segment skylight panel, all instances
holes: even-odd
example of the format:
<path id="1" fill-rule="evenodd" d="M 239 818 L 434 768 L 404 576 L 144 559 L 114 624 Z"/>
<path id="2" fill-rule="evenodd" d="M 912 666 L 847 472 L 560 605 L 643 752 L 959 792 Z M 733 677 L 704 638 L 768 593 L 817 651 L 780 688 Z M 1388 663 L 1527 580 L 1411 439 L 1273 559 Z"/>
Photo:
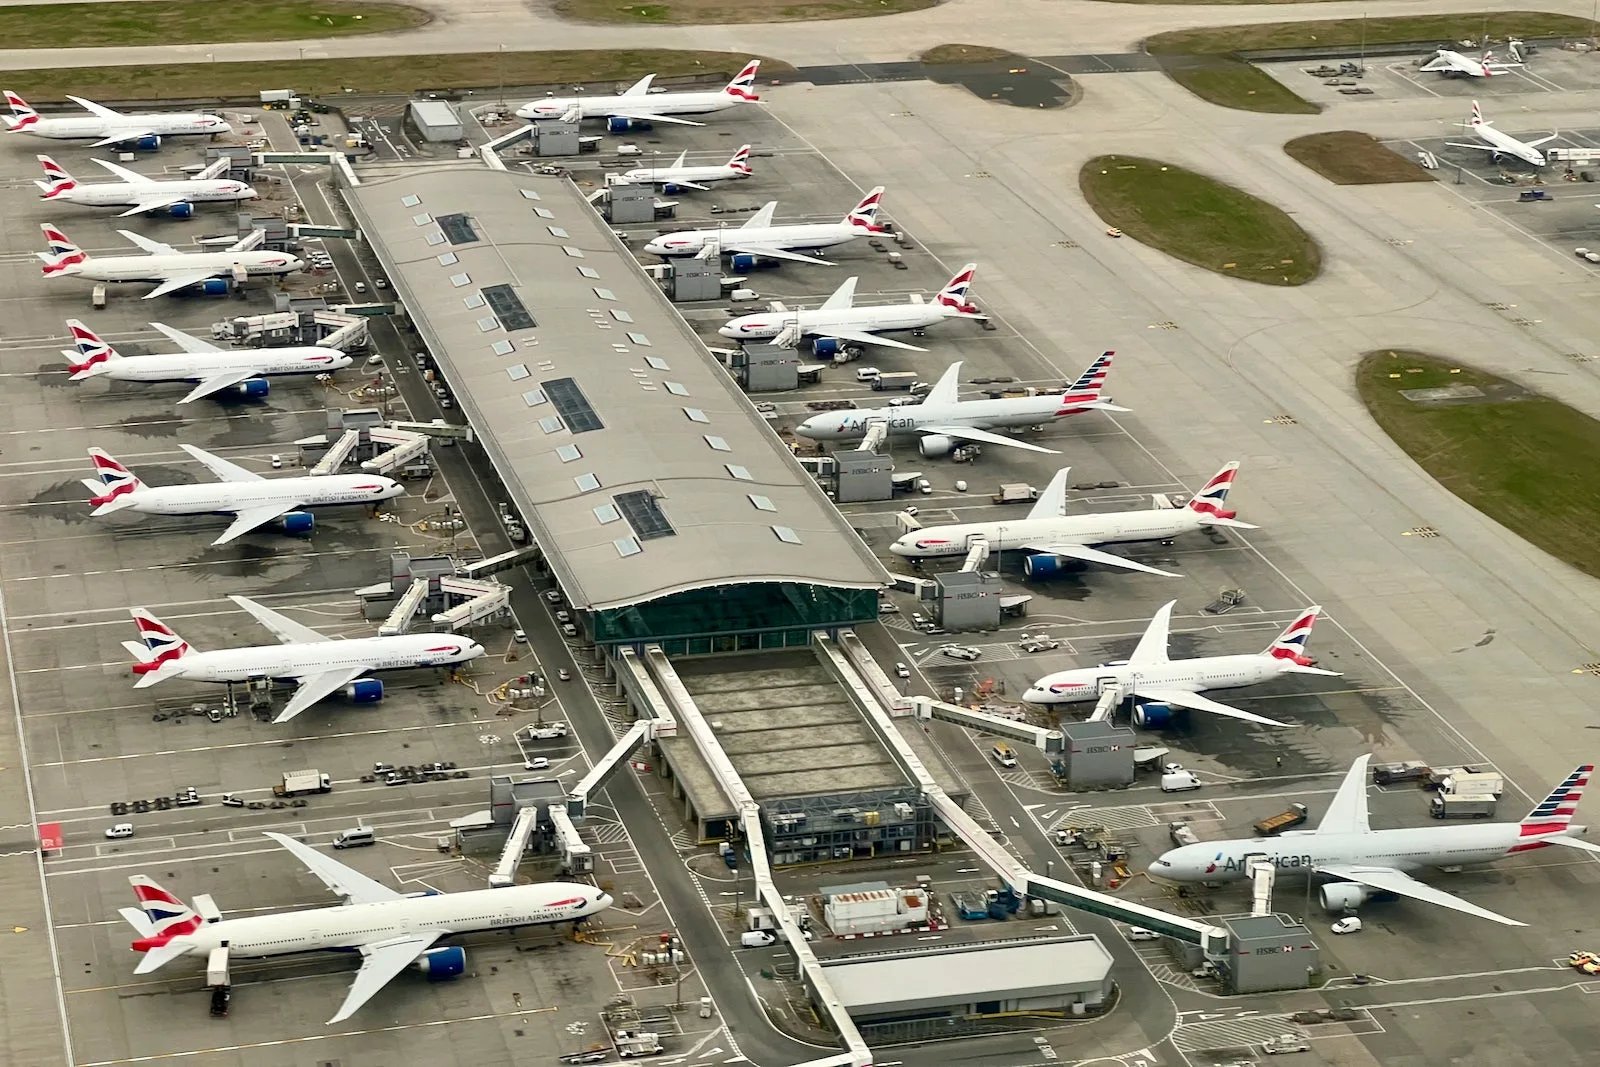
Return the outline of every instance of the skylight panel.
<path id="1" fill-rule="evenodd" d="M 689 391 L 685 386 L 680 383 L 672 381 L 666 381 L 663 383 L 667 391 L 675 395 L 684 396 L 689 396 Z"/>
<path id="2" fill-rule="evenodd" d="M 585 473 L 574 478 L 574 483 L 580 492 L 588 492 L 597 490 L 602 486 L 597 476 L 591 473 Z"/>
<path id="3" fill-rule="evenodd" d="M 658 496 L 647 490 L 639 490 L 613 496 L 613 501 L 633 529 L 638 540 L 643 541 L 675 535 L 675 530 L 660 508 Z"/>
<path id="4" fill-rule="evenodd" d="M 732 477 L 739 480 L 753 481 L 753 477 L 750 471 L 745 467 L 741 465 L 729 464 L 724 464 L 725 468 Z"/>
<path id="5" fill-rule="evenodd" d="M 627 323 L 632 323 L 634 320 L 631 315 L 627 311 L 620 309 L 610 309 L 610 313 L 613 318 L 620 322 Z"/>
<path id="6" fill-rule="evenodd" d="M 624 558 L 641 553 L 642 549 L 637 540 L 631 537 L 625 537 L 612 542 L 619 555 Z"/>
<path id="7" fill-rule="evenodd" d="M 686 416 L 692 421 L 700 423 L 709 423 L 710 420 L 702 410 L 694 408 L 684 408 L 683 410 Z"/>
<path id="8" fill-rule="evenodd" d="M 767 497 L 763 495 L 753 494 L 748 494 L 748 498 L 754 507 L 760 510 L 771 512 L 775 512 L 777 509 L 773 502 Z"/>
<path id="9" fill-rule="evenodd" d="M 720 451 L 731 451 L 732 449 L 722 437 L 711 435 L 704 435 L 704 439 L 709 446 L 714 449 Z"/>
<path id="10" fill-rule="evenodd" d="M 571 378 L 562 378 L 543 382 L 546 393 L 573 433 L 579 433 L 602 429 L 604 424 L 593 409 L 576 380 Z"/>
<path id="11" fill-rule="evenodd" d="M 771 528 L 776 536 L 782 541 L 786 543 L 799 545 L 803 543 L 798 535 L 791 527 L 774 525 Z"/>

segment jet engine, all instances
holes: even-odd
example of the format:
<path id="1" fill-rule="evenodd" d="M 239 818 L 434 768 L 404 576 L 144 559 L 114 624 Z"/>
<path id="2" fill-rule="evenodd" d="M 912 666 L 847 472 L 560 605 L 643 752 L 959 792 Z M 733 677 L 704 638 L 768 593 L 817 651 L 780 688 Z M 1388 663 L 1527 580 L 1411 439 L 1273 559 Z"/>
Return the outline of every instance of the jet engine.
<path id="1" fill-rule="evenodd" d="M 117 147 L 124 150 L 154 151 L 159 149 L 161 144 L 161 136 L 150 134 L 119 143 Z"/>
<path id="2" fill-rule="evenodd" d="M 345 687 L 345 696 L 354 703 L 375 703 L 381 701 L 384 695 L 384 687 L 382 681 L 378 679 L 364 678 L 351 683 Z"/>
<path id="3" fill-rule="evenodd" d="M 1026 578 L 1035 579 L 1043 579 L 1052 577 L 1071 571 L 1080 571 L 1084 566 L 1077 560 L 1071 557 L 1049 554 L 1034 554 L 1023 557 L 1023 570 Z"/>
<path id="4" fill-rule="evenodd" d="M 181 219 L 188 219 L 194 216 L 194 208 L 193 204 L 186 202 L 180 202 L 168 206 L 167 212 L 170 217 Z"/>
<path id="5" fill-rule="evenodd" d="M 227 279 L 215 278 L 201 282 L 197 289 L 201 294 L 210 296 L 225 295 L 230 291 L 230 284 Z"/>
<path id="6" fill-rule="evenodd" d="M 687 191 L 686 187 L 681 187 L 670 182 L 663 183 L 663 195 L 672 196 L 680 195 Z"/>
<path id="7" fill-rule="evenodd" d="M 1173 708 L 1167 704 L 1152 702 L 1135 702 L 1133 710 L 1133 720 L 1136 727 L 1149 730 L 1161 730 L 1169 727 L 1175 714 Z"/>
<path id="8" fill-rule="evenodd" d="M 291 535 L 308 535 L 314 530 L 314 518 L 311 513 L 302 511 L 290 511 L 277 520 L 277 525 L 281 532 Z"/>
<path id="9" fill-rule="evenodd" d="M 919 450 L 922 456 L 929 458 L 938 458 L 949 454 L 956 445 L 955 439 L 948 435 L 936 434 L 930 434 L 922 437 L 919 443 Z"/>
<path id="10" fill-rule="evenodd" d="M 609 116 L 607 120 L 607 130 L 611 133 L 623 133 L 632 130 L 647 131 L 653 128 L 650 122 L 621 116 Z"/>
<path id="11" fill-rule="evenodd" d="M 813 351 L 817 358 L 824 359 L 834 359 L 845 345 L 839 339 L 830 337 L 818 337 L 813 340 Z"/>
<path id="12" fill-rule="evenodd" d="M 233 387 L 232 392 L 238 396 L 251 399 L 257 399 L 267 396 L 270 390 L 269 380 L 265 378 L 249 378 Z"/>
<path id="13" fill-rule="evenodd" d="M 449 946 L 434 949 L 427 952 L 413 965 L 416 969 L 427 976 L 430 981 L 448 980 L 464 973 L 466 960 L 465 950 L 459 947 Z"/>
<path id="14" fill-rule="evenodd" d="M 1336 913 L 1353 911 L 1368 900 L 1374 894 L 1367 887 L 1351 882 L 1332 882 L 1322 886 L 1320 890 L 1320 899 L 1323 906 L 1329 913 Z"/>

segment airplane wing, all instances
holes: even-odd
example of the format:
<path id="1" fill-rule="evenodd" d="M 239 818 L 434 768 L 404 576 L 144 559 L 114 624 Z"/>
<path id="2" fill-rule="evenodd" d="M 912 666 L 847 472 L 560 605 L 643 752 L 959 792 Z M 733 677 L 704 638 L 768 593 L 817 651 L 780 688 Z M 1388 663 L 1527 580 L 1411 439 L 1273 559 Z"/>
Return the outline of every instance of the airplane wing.
<path id="1" fill-rule="evenodd" d="M 112 133 L 101 139 L 91 143 L 88 147 L 94 148 L 105 147 L 156 135 L 153 129 L 136 129 L 126 128 Z"/>
<path id="2" fill-rule="evenodd" d="M 681 179 L 655 179 L 665 184 L 669 184 L 675 187 L 691 189 L 701 191 L 710 191 L 709 187 L 705 185 Z"/>
<path id="3" fill-rule="evenodd" d="M 180 194 L 167 195 L 157 192 L 152 194 L 149 198 L 141 200 L 137 205 L 117 215 L 116 217 L 127 217 L 162 208 L 177 203 L 185 201 L 186 197 Z"/>
<path id="4" fill-rule="evenodd" d="M 202 380 L 184 397 L 177 403 L 186 404 L 238 384 L 255 376 L 257 372 L 254 368 L 236 368 L 213 375 Z"/>
<path id="5" fill-rule="evenodd" d="M 819 265 L 833 266 L 834 264 L 822 259 L 769 246 L 719 240 L 718 244 L 722 252 L 727 253 L 741 252 L 771 258 L 801 262 Z"/>
<path id="6" fill-rule="evenodd" d="M 131 243 L 153 255 L 182 255 L 179 251 L 172 246 L 143 236 L 128 230 L 119 230 L 118 233 Z"/>
<path id="7" fill-rule="evenodd" d="M 294 696 L 280 713 L 273 720 L 274 724 L 284 723 L 362 676 L 370 669 L 369 665 L 362 664 L 349 668 L 343 668 L 302 676 L 298 679 L 299 687 Z"/>
<path id="8" fill-rule="evenodd" d="M 258 622 L 271 631 L 284 643 L 329 643 L 332 639 L 311 628 L 242 596 L 230 595 L 230 599 L 254 617 Z M 304 688 L 305 679 L 301 680 Z"/>
<path id="9" fill-rule="evenodd" d="M 609 116 L 626 118 L 637 121 L 656 122 L 694 126 L 704 126 L 704 123 L 652 113 L 644 110 L 622 110 L 614 107 L 607 107 L 606 112 Z"/>
<path id="10" fill-rule="evenodd" d="M 1018 448 L 1031 451 L 1049 454 L 1059 454 L 1058 450 L 1050 449 L 1028 443 L 1012 437 L 966 426 L 925 426 L 917 427 L 919 433 L 944 435 L 977 442 Z M 925 397 L 924 404 L 929 403 Z"/>
<path id="11" fill-rule="evenodd" d="M 1414 879 L 1404 872 L 1396 869 L 1374 866 L 1342 865 L 1317 865 L 1314 869 L 1318 872 L 1357 883 L 1378 890 L 1433 904 L 1509 926 L 1521 927 L 1527 924 L 1474 905 L 1452 894 L 1434 888 Z"/>
<path id="12" fill-rule="evenodd" d="M 1067 467 L 1059 469 L 1045 489 L 1039 496 L 1027 516 L 1029 520 L 1049 519 L 1063 517 L 1066 513 L 1066 497 L 1067 481 L 1071 468 Z"/>
<path id="13" fill-rule="evenodd" d="M 137 172 L 108 161 L 97 158 L 91 158 L 93 162 L 105 169 L 126 183 L 142 185 L 148 185 L 157 184 L 154 180 Z"/>
<path id="14" fill-rule="evenodd" d="M 387 983 L 416 961 L 442 935 L 436 934 L 396 939 L 361 947 L 362 963 L 343 1002 L 336 1013 L 328 1020 L 328 1026 L 340 1022 L 348 1018 L 385 987 Z"/>
<path id="15" fill-rule="evenodd" d="M 214 277 L 215 273 L 211 271 L 195 270 L 166 275 L 160 285 L 142 298 L 147 300 L 170 294 L 202 283 Z"/>
<path id="16" fill-rule="evenodd" d="M 1169 643 L 1171 615 L 1176 604 L 1175 600 L 1166 603 L 1155 613 L 1129 659 L 1130 665 L 1139 666 L 1154 664 L 1163 664 L 1169 662 L 1168 647 Z"/>
<path id="17" fill-rule="evenodd" d="M 242 509 L 234 513 L 234 520 L 221 536 L 211 543 L 211 548 L 229 543 L 295 509 L 296 504 L 269 504 L 264 506 Z"/>
<path id="18" fill-rule="evenodd" d="M 178 345 L 183 352 L 192 354 L 211 353 L 220 352 L 225 350 L 210 342 L 183 332 L 161 323 L 152 322 L 148 324 Z"/>
<path id="19" fill-rule="evenodd" d="M 741 225 L 740 229 L 763 229 L 771 226 L 773 221 L 778 201 L 768 201 L 756 213 L 751 216 Z"/>
<path id="20" fill-rule="evenodd" d="M 851 309 L 858 281 L 858 276 L 852 276 L 844 281 L 825 301 L 820 307 L 820 311 L 837 311 Z"/>
<path id="21" fill-rule="evenodd" d="M 841 330 L 829 327 L 814 332 L 836 338 L 861 344 L 869 344 L 925 353 L 926 349 L 875 334 L 863 331 Z"/>
<path id="22" fill-rule="evenodd" d="M 1296 725 L 1252 714 L 1187 691 L 1148 688 L 1138 684 L 1135 677 L 1135 691 L 1138 696 L 1147 700 L 1189 708 L 1240 720 L 1281 727 L 1292 727 Z"/>
<path id="23" fill-rule="evenodd" d="M 79 97 L 68 95 L 67 99 L 75 103 L 97 117 L 111 121 L 122 120 L 128 117 L 113 109 Z"/>
<path id="24" fill-rule="evenodd" d="M 1176 573 L 1163 570 L 1115 555 L 1072 542 L 1042 539 L 1025 543 L 1021 547 L 1028 551 L 1065 556 L 1088 562 L 1169 577 L 1182 577 Z"/>
<path id="25" fill-rule="evenodd" d="M 1565 836 L 1552 836 L 1539 839 L 1543 843 L 1563 846 L 1577 849 L 1592 853 L 1600 853 L 1600 845 L 1576 838 Z"/>
<path id="26" fill-rule="evenodd" d="M 1528 142 L 1524 142 L 1527 147 L 1532 148 L 1536 148 L 1541 145 L 1557 139 L 1561 136 L 1558 132 L 1549 136 Z"/>
<path id="27" fill-rule="evenodd" d="M 189 444 L 179 444 L 189 455 L 203 464 L 221 481 L 233 483 L 258 481 L 265 480 L 262 476 Z"/>
<path id="28" fill-rule="evenodd" d="M 1481 144 L 1470 144 L 1451 142 L 1446 142 L 1447 146 L 1481 150 L 1491 152 L 1500 152 L 1504 154 L 1509 154 L 1504 150 L 1491 145 Z"/>
<path id="29" fill-rule="evenodd" d="M 1367 754 L 1358 758 L 1351 766 L 1322 819 L 1312 833 L 1370 833 L 1369 815 L 1366 794 L 1366 774 L 1371 755 Z"/>
<path id="30" fill-rule="evenodd" d="M 264 832 L 266 836 L 288 850 L 328 887 L 347 904 L 374 903 L 398 899 L 402 894 L 354 870 L 310 846 L 280 833 Z"/>

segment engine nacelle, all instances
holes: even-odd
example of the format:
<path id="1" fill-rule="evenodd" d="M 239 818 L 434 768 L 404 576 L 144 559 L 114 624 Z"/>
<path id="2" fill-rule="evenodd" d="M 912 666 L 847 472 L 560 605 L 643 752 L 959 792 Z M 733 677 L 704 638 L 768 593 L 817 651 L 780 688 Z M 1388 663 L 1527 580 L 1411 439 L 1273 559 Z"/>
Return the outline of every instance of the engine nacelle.
<path id="1" fill-rule="evenodd" d="M 464 948 L 450 946 L 429 950 L 413 965 L 416 969 L 427 976 L 430 981 L 438 981 L 450 979 L 460 975 L 465 972 L 466 958 Z"/>
<path id="2" fill-rule="evenodd" d="M 844 343 L 837 338 L 827 337 L 819 337 L 813 340 L 813 351 L 818 358 L 831 359 L 837 356 L 844 347 Z"/>
<path id="3" fill-rule="evenodd" d="M 167 210 L 170 217 L 181 219 L 188 219 L 194 216 L 194 208 L 193 204 L 186 202 L 181 202 L 170 205 Z"/>
<path id="4" fill-rule="evenodd" d="M 230 286 L 228 280 L 217 278 L 215 279 L 208 279 L 198 285 L 198 291 L 205 295 L 226 295 L 229 291 Z"/>
<path id="5" fill-rule="evenodd" d="M 130 149 L 144 151 L 150 151 L 159 150 L 161 143 L 160 136 L 151 134 L 120 143 L 118 147 L 124 149 Z"/>
<path id="6" fill-rule="evenodd" d="M 1174 715 L 1174 710 L 1170 705 L 1153 702 L 1136 702 L 1133 709 L 1133 721 L 1138 728 L 1150 730 L 1161 730 L 1170 726 Z"/>
<path id="7" fill-rule="evenodd" d="M 290 511 L 277 520 L 277 526 L 281 532 L 291 535 L 308 535 L 313 531 L 315 523 L 313 515 L 309 512 L 299 511 Z"/>
<path id="8" fill-rule="evenodd" d="M 736 253 L 730 256 L 730 265 L 733 272 L 737 274 L 747 273 L 757 268 L 757 256 L 747 253 Z"/>
<path id="9" fill-rule="evenodd" d="M 686 187 L 679 186 L 671 182 L 663 183 L 663 191 L 664 195 L 671 196 L 679 195 L 688 191 Z"/>
<path id="10" fill-rule="evenodd" d="M 634 120 L 621 116 L 611 116 L 607 118 L 607 131 L 613 133 L 623 133 L 635 128 L 635 124 Z"/>
<path id="11" fill-rule="evenodd" d="M 384 689 L 383 682 L 378 679 L 364 678 L 356 681 L 346 686 L 345 690 L 346 698 L 355 703 L 375 703 L 381 701 L 384 695 Z"/>
<path id="12" fill-rule="evenodd" d="M 1026 578 L 1041 579 L 1052 577 L 1073 570 L 1081 570 L 1082 566 L 1078 561 L 1070 557 L 1042 553 L 1028 555 L 1023 558 L 1023 570 Z"/>
<path id="13" fill-rule="evenodd" d="M 1353 911 L 1368 900 L 1373 894 L 1367 887 L 1351 882 L 1332 882 L 1322 886 L 1320 890 L 1320 899 L 1323 906 L 1329 913 L 1336 913 Z"/>
<path id="14" fill-rule="evenodd" d="M 956 445 L 955 439 L 947 435 L 933 434 L 923 436 L 919 443 L 919 451 L 922 456 L 928 458 L 938 458 L 949 454 Z"/>

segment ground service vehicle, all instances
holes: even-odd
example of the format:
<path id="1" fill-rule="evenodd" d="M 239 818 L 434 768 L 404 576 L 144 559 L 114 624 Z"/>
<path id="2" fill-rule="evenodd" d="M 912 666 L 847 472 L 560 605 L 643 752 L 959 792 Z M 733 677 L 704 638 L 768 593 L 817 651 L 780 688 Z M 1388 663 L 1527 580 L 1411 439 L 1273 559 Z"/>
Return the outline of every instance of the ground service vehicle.
<path id="1" fill-rule="evenodd" d="M 284 772 L 280 782 L 273 786 L 274 795 L 280 797 L 292 797 L 310 794 L 324 794 L 332 791 L 331 777 L 314 769 Z"/>
<path id="2" fill-rule="evenodd" d="M 1308 813 L 1307 805 L 1300 803 L 1294 803 L 1285 811 L 1257 822 L 1253 826 L 1258 836 L 1267 837 L 1298 825 L 1306 821 Z"/>

